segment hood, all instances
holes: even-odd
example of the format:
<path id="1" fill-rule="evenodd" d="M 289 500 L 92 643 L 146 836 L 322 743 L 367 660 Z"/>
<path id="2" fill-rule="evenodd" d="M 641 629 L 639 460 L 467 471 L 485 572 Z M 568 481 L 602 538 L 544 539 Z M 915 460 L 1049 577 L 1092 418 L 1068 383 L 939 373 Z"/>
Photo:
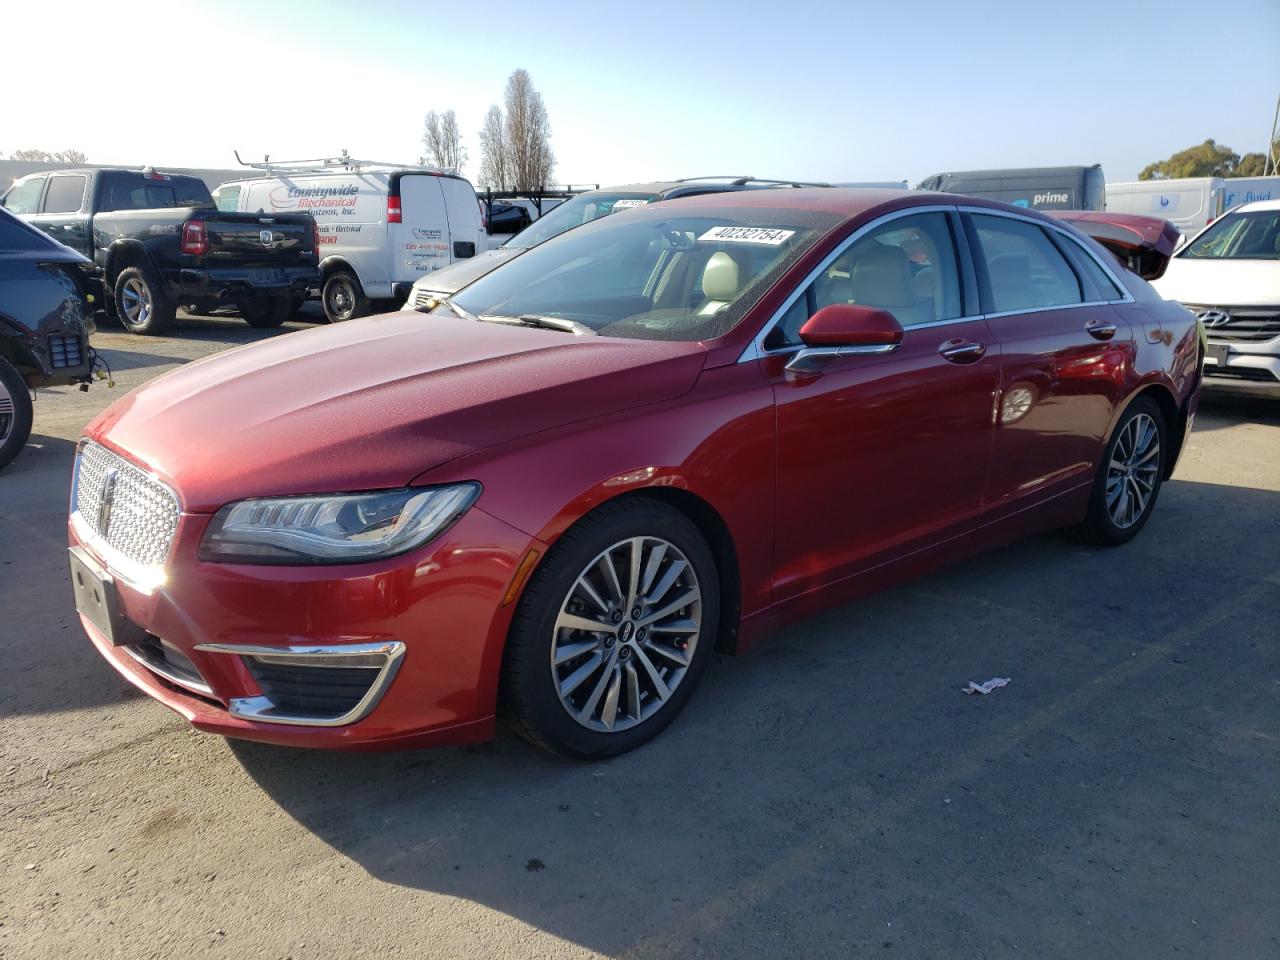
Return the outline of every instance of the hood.
<path id="1" fill-rule="evenodd" d="M 1159 218 L 1119 213 L 1088 211 L 1052 211 L 1051 215 L 1067 222 L 1099 243 L 1110 251 L 1135 273 L 1150 282 L 1163 275 L 1178 244 L 1180 233 L 1170 222 Z"/>
<path id="2" fill-rule="evenodd" d="M 418 291 L 428 291 L 449 296 L 478 279 L 490 273 L 499 266 L 523 252 L 527 248 L 517 247 L 502 247 L 478 254 L 471 258 L 461 260 L 418 278 L 413 285 L 414 294 L 410 296 L 411 303 Z"/>
<path id="3" fill-rule="evenodd" d="M 1173 259 L 1164 276 L 1152 284 L 1162 297 L 1193 305 L 1264 306 L 1273 307 L 1280 306 L 1280 260 L 1194 259 L 1180 256 Z"/>
<path id="4" fill-rule="evenodd" d="M 91 423 L 85 434 L 142 463 L 174 485 L 187 512 L 209 512 L 232 500 L 255 496 L 376 489 L 407 485 L 416 475 L 457 457 L 539 431 L 672 398 L 690 391 L 706 358 L 701 344 L 572 336 L 556 331 L 401 312 L 286 335 L 196 361 L 156 379 L 122 398 Z"/>

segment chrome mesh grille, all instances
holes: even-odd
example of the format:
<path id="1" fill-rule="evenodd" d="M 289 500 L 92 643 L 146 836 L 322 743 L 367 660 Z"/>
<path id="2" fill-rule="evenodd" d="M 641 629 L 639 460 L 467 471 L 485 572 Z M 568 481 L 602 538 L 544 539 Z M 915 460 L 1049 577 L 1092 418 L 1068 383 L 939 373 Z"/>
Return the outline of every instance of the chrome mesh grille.
<path id="1" fill-rule="evenodd" d="M 87 529 L 128 560 L 146 567 L 162 567 L 171 546 L 180 513 L 177 497 L 169 487 L 126 460 L 94 443 L 84 443 L 77 454 L 73 510 Z M 105 481 L 110 471 L 116 471 L 109 511 L 102 510 Z"/>

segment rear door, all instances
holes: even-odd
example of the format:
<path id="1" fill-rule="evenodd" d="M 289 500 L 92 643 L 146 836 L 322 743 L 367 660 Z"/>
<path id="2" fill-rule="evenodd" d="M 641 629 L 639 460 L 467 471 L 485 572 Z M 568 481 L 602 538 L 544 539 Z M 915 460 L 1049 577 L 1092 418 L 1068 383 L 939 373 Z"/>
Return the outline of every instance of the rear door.
<path id="1" fill-rule="evenodd" d="M 856 236 L 850 246 L 824 265 L 763 341 L 765 374 L 773 384 L 777 423 L 777 515 L 774 587 L 779 601 L 948 541 L 961 550 L 978 521 L 992 443 L 991 402 L 998 383 L 999 358 L 979 309 L 973 284 L 963 282 L 968 268 L 958 257 L 959 218 L 946 210 L 888 217 Z M 799 346 L 798 330 L 813 312 L 831 303 L 855 303 L 889 310 L 905 328 L 900 347 L 886 354 L 837 357 L 816 376 L 795 376 L 784 367 Z"/>
<path id="2" fill-rule="evenodd" d="M 90 238 L 88 228 L 89 187 L 90 179 L 86 173 L 50 174 L 39 213 L 30 218 L 30 222 L 63 244 L 87 256 L 90 252 Z"/>
<path id="3" fill-rule="evenodd" d="M 396 282 L 406 281 L 411 282 L 424 274 L 448 265 L 452 260 L 450 253 L 450 231 L 445 199 L 441 184 L 445 178 L 428 174 L 406 173 L 399 177 L 402 223 L 391 225 L 391 248 Z"/>
<path id="4" fill-rule="evenodd" d="M 450 244 L 449 253 L 452 260 L 466 259 L 475 255 L 484 232 L 474 188 L 468 181 L 453 177 L 440 177 L 440 184 L 445 200 L 450 232 Z"/>
<path id="5" fill-rule="evenodd" d="M 988 521 L 997 521 L 1091 483 L 1109 427 L 1123 394 L 1124 373 L 1133 356 L 1132 333 L 1111 303 L 1127 298 L 1083 246 L 1051 227 L 1002 212 L 972 210 L 964 214 L 989 328 L 1001 351 L 1000 385 L 994 402 L 995 441 L 984 507 Z"/>

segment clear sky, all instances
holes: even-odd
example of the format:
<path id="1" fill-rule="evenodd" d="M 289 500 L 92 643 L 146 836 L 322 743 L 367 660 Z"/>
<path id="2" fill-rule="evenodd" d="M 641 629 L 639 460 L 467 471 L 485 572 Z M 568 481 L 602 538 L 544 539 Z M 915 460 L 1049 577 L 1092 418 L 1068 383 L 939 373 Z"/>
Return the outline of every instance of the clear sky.
<path id="1" fill-rule="evenodd" d="M 0 42 L 0 150 L 79 148 L 94 162 L 234 167 L 232 152 L 283 159 L 337 154 L 398 161 L 417 159 L 424 112 L 455 108 L 472 158 L 463 172 L 479 173 L 477 132 L 488 104 L 499 102 L 510 70 L 526 67 L 547 102 L 560 181 L 604 184 L 706 173 L 837 181 L 918 179 L 938 170 L 1102 162 L 1108 180 L 1133 179 L 1143 165 L 1210 136 L 1240 152 L 1262 150 L 1280 88 L 1280 0 L 1126 2 L 803 2 L 488 2 L 174 0 L 10 1 Z"/>

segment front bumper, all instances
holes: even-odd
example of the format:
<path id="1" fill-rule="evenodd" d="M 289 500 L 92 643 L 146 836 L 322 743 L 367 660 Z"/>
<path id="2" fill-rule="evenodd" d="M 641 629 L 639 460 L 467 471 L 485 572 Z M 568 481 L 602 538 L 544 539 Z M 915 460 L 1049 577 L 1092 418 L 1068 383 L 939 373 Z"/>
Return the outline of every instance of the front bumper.
<path id="1" fill-rule="evenodd" d="M 114 579 L 120 613 L 136 630 L 117 646 L 83 614 L 80 622 L 101 654 L 132 684 L 186 718 L 198 729 L 236 738 L 307 747 L 370 749 L 469 743 L 492 736 L 501 653 L 514 606 L 502 602 L 522 556 L 542 546 L 475 506 L 440 538 L 415 553 L 370 564 L 307 568 L 202 563 L 195 552 L 210 517 L 182 514 L 162 583 L 149 589 L 130 582 L 70 526 L 70 545 L 87 551 Z M 326 673 L 322 689 L 311 680 Z"/>
<path id="2" fill-rule="evenodd" d="M 1209 330 L 1205 370 L 1206 377 L 1260 383 L 1280 387 L 1280 336 L 1263 342 L 1221 339 L 1213 337 L 1213 332 Z"/>

